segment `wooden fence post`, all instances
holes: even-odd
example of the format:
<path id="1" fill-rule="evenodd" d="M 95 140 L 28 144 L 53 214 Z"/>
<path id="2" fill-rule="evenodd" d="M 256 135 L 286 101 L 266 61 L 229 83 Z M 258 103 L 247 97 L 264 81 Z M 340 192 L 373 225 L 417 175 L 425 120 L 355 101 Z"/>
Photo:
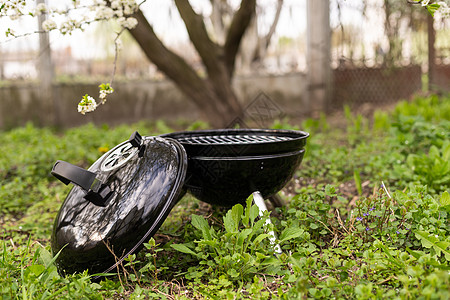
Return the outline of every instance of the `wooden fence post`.
<path id="1" fill-rule="evenodd" d="M 47 18 L 47 11 L 38 16 L 39 45 L 38 62 L 38 71 L 40 83 L 40 98 L 42 102 L 42 110 L 46 115 L 44 123 L 46 125 L 56 125 L 58 118 L 55 107 L 52 84 L 54 76 L 54 70 L 51 57 L 51 51 L 49 37 L 49 33 L 44 31 L 42 24 Z M 45 4 L 46 0 L 36 0 L 36 4 Z"/>
<path id="2" fill-rule="evenodd" d="M 308 110 L 312 113 L 320 111 L 328 110 L 331 84 L 331 73 L 330 58 L 331 36 L 329 16 L 330 8 L 330 4 L 329 0 L 307 0 L 307 64 L 308 68 L 307 73 L 308 86 L 307 84 L 308 94 Z"/>

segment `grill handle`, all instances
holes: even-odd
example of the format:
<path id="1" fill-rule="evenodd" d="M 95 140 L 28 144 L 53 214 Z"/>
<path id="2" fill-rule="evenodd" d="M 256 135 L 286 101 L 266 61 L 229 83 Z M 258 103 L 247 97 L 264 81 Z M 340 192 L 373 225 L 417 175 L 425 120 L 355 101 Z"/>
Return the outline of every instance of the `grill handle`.
<path id="1" fill-rule="evenodd" d="M 142 137 L 136 130 L 130 137 L 128 141 L 129 142 L 130 142 L 133 147 L 135 147 L 140 148 L 142 144 Z"/>
<path id="2" fill-rule="evenodd" d="M 105 184 L 104 184 L 96 178 L 97 174 L 84 169 L 64 161 L 58 160 L 54 165 L 52 169 L 51 174 L 66 185 L 72 183 L 80 187 L 88 193 L 83 197 L 87 200 L 98 206 L 106 206 L 107 203 L 110 197 L 113 193 L 109 187 Z"/>
<path id="3" fill-rule="evenodd" d="M 54 176 L 66 185 L 72 182 L 72 183 L 77 185 L 84 189 L 84 190 L 88 191 L 92 185 L 97 175 L 94 173 L 79 167 L 64 161 L 58 160 L 54 165 L 52 169 L 51 174 Z"/>

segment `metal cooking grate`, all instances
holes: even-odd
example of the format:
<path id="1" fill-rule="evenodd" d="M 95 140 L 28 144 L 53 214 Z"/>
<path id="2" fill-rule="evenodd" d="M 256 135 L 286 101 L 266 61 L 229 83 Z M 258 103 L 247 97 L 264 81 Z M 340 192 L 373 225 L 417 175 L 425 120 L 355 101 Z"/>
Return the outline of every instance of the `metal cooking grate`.
<path id="1" fill-rule="evenodd" d="M 258 143 L 277 142 L 291 140 L 294 138 L 285 136 L 265 135 L 203 135 L 201 136 L 185 136 L 178 139 L 180 142 L 196 144 L 247 144 Z"/>

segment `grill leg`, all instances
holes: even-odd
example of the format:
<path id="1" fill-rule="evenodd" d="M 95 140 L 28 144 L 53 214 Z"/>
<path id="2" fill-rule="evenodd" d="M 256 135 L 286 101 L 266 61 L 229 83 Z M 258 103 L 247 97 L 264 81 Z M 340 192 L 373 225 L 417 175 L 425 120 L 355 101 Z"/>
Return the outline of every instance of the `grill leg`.
<path id="1" fill-rule="evenodd" d="M 273 208 L 280 207 L 284 206 L 285 204 L 283 199 L 277 194 L 274 195 L 268 198 L 273 207 Z"/>
<path id="2" fill-rule="evenodd" d="M 259 210 L 259 215 L 263 217 L 264 212 L 268 211 L 266 205 L 262 196 L 260 192 L 258 191 L 257 191 L 253 193 L 253 197 L 254 203 L 258 206 Z M 275 242 L 276 241 L 276 237 L 274 231 L 269 231 L 268 234 L 270 235 L 269 239 L 271 244 L 274 245 L 274 250 L 277 254 L 281 254 L 282 252 L 280 245 Z M 265 225 L 271 224 L 270 216 L 266 221 Z"/>

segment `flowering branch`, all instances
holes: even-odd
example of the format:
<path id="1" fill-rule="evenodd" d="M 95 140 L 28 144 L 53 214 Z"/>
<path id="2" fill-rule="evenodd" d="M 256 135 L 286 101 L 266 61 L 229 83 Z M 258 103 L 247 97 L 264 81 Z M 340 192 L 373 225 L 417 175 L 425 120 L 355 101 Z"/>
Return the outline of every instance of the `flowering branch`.
<path id="1" fill-rule="evenodd" d="M 138 5 L 134 0 L 114 0 L 110 1 L 100 0 L 94 0 L 92 5 L 81 5 L 79 0 L 72 0 L 72 6 L 63 10 L 49 7 L 42 3 L 37 4 L 35 7 L 30 9 L 25 0 L 11 0 L 0 3 L 0 18 L 5 17 L 9 17 L 12 21 L 27 16 L 35 17 L 45 13 L 51 17 L 42 23 L 42 28 L 45 32 L 56 31 L 64 35 L 70 34 L 74 31 L 78 29 L 83 31 L 85 26 L 95 22 L 104 21 L 115 20 L 121 28 L 114 40 L 115 53 L 114 66 L 112 77 L 109 83 L 103 83 L 99 85 L 99 103 L 92 97 L 87 94 L 83 96 L 81 100 L 78 104 L 78 112 L 83 114 L 94 111 L 100 104 L 104 104 L 108 95 L 114 92 L 112 85 L 116 71 L 118 55 L 121 48 L 120 35 L 127 29 L 131 29 L 137 26 L 137 19 L 132 16 L 145 1 L 141 1 Z M 17 34 L 9 27 L 5 33 L 7 37 L 11 37 L 16 38 L 32 34 L 33 33 Z M 67 15 L 66 19 L 58 25 L 54 19 L 55 15 Z M 77 18 L 70 16 L 73 11 L 77 11 Z"/>
<path id="2" fill-rule="evenodd" d="M 437 13 L 442 15 L 443 16 L 450 16 L 450 8 L 446 2 L 442 1 L 434 2 L 431 0 L 407 0 L 407 3 L 412 4 L 419 4 L 424 7 L 426 7 L 429 13 L 433 16 Z"/>

